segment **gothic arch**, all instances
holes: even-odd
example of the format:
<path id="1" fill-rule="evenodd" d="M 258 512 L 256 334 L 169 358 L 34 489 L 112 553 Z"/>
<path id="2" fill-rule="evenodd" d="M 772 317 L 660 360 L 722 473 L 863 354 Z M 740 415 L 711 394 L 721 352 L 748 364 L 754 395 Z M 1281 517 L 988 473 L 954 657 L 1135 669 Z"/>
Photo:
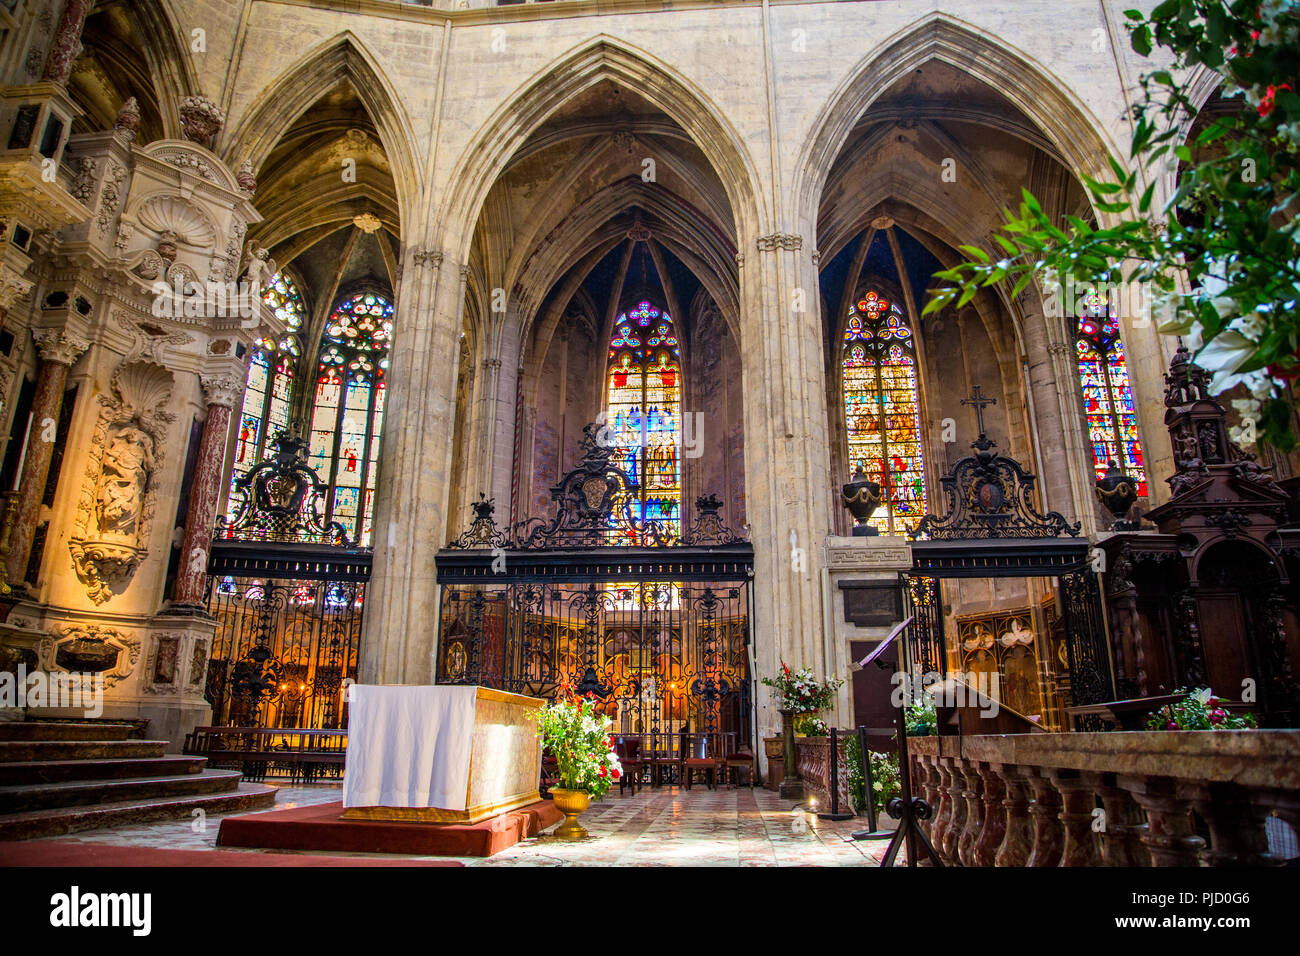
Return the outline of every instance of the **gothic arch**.
<path id="1" fill-rule="evenodd" d="M 353 33 L 347 30 L 320 44 L 263 89 L 225 139 L 222 156 L 234 168 L 247 158 L 258 170 L 292 124 L 325 92 L 344 79 L 352 85 L 375 125 L 392 167 L 401 223 L 410 223 L 409 206 L 421 190 L 421 179 L 414 146 L 415 138 L 409 119 L 394 88 L 390 85 L 376 60 Z"/>
<path id="2" fill-rule="evenodd" d="M 1007 44 L 937 11 L 895 35 L 896 39 L 858 61 L 831 95 L 817 119 L 795 166 L 792 199 L 797 222 L 815 222 L 826 177 L 856 125 L 881 95 L 909 72 L 934 59 L 944 62 L 995 88 L 1039 126 L 1073 172 L 1099 176 L 1106 167 L 1105 157 L 1114 151 L 1103 126 L 1076 97 Z"/>
<path id="3" fill-rule="evenodd" d="M 606 79 L 636 91 L 676 121 L 700 148 L 723 182 L 736 224 L 737 235 L 757 234 L 758 224 L 767 220 L 756 169 L 746 148 L 721 111 L 697 87 L 669 65 L 620 40 L 601 33 L 564 54 L 521 87 L 494 112 L 464 150 L 450 178 L 449 196 L 439 220 L 447 224 L 454 247 L 446 251 L 456 261 L 465 261 L 472 242 L 473 228 L 492 186 L 513 157 L 546 118 L 583 91 Z"/>

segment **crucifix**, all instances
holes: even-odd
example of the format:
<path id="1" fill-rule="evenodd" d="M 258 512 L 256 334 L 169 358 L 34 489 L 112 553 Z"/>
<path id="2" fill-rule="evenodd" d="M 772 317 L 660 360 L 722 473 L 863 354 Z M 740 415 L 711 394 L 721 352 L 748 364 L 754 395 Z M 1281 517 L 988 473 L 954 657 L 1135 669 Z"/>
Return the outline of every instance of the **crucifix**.
<path id="1" fill-rule="evenodd" d="M 963 406 L 969 405 L 974 406 L 976 411 L 978 432 L 980 437 L 985 436 L 985 429 L 983 417 L 984 407 L 991 404 L 997 404 L 997 399 L 983 396 L 981 385 L 973 385 L 972 396 L 961 400 Z"/>

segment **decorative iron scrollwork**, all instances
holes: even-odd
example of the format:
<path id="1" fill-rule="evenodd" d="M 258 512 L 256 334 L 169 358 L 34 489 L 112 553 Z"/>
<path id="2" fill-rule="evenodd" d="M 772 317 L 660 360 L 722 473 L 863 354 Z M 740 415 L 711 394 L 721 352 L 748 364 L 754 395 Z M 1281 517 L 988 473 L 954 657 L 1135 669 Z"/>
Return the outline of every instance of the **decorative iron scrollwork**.
<path id="1" fill-rule="evenodd" d="M 498 547 L 511 550 L 589 549 L 613 546 L 617 540 L 633 540 L 645 547 L 704 546 L 741 543 L 745 540 L 725 525 L 720 516 L 722 501 L 714 494 L 696 498 L 697 519 L 683 534 L 674 534 L 658 522 L 637 520 L 628 503 L 634 499 L 638 483 L 612 460 L 617 448 L 602 440 L 604 427 L 596 422 L 585 426 L 579 444 L 582 457 L 578 467 L 567 473 L 550 491 L 557 508 L 550 519 L 534 517 L 514 523 L 508 532 L 501 530 L 493 519 L 494 501 L 481 493 L 479 501 L 472 505 L 475 517 L 469 529 L 447 545 L 449 549 L 485 549 Z"/>
<path id="2" fill-rule="evenodd" d="M 972 444 L 976 454 L 962 458 L 941 481 L 948 504 L 948 511 L 942 515 L 926 514 L 917 528 L 916 536 L 940 540 L 992 538 L 1043 538 L 1064 535 L 1077 536 L 1081 527 L 1078 521 L 1072 525 L 1058 512 L 1041 513 L 1034 506 L 1030 497 L 1036 478 L 1024 470 L 1019 463 L 992 450 L 996 443 L 982 433 Z"/>
<path id="3" fill-rule="evenodd" d="M 235 494 L 239 496 L 239 504 L 232 521 L 219 516 L 216 526 L 216 538 L 289 543 L 325 544 L 346 547 L 355 545 L 339 522 L 325 522 L 319 506 L 329 488 L 307 464 L 307 442 L 294 434 L 285 431 L 273 439 L 274 455 L 257 463 L 245 474 L 234 481 Z"/>

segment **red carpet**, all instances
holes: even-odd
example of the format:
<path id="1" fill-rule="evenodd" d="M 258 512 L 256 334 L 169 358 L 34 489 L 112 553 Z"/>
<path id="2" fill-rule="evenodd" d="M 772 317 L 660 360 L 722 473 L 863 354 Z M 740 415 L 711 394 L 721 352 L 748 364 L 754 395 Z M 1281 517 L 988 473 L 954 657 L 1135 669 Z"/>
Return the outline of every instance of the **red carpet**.
<path id="1" fill-rule="evenodd" d="M 63 841 L 0 842 L 0 866 L 99 867 L 362 867 L 385 866 L 462 866 L 454 861 L 418 861 L 320 856 L 280 853 L 258 853 L 223 851 L 182 850 Z"/>
<path id="2" fill-rule="evenodd" d="M 394 853 L 445 856 L 490 856 L 559 822 L 563 817 L 550 800 L 543 800 L 472 825 L 342 820 L 342 801 L 222 819 L 217 845 L 298 850 Z"/>

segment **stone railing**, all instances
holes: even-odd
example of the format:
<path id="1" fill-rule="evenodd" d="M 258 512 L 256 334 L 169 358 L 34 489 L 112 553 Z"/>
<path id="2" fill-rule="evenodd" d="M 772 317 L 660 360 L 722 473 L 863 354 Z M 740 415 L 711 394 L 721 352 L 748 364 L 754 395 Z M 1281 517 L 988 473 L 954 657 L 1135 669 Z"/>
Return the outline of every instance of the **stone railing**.
<path id="1" fill-rule="evenodd" d="M 1269 854 L 1264 820 L 1273 814 L 1300 830 L 1300 731 L 1246 730 L 1240 731 L 1076 733 L 914 738 L 909 741 L 915 795 L 923 796 L 936 812 L 923 825 L 944 862 L 970 866 L 1179 866 L 1272 865 L 1284 862 Z"/>
<path id="2" fill-rule="evenodd" d="M 796 737 L 796 765 L 807 798 L 817 800 L 818 810 L 827 809 L 831 806 L 830 791 L 831 766 L 830 761 L 830 738 L 826 736 L 813 737 Z M 848 782 L 848 771 L 845 750 L 846 737 L 840 736 L 838 740 L 838 775 L 840 810 L 852 814 L 853 809 L 849 795 Z"/>

